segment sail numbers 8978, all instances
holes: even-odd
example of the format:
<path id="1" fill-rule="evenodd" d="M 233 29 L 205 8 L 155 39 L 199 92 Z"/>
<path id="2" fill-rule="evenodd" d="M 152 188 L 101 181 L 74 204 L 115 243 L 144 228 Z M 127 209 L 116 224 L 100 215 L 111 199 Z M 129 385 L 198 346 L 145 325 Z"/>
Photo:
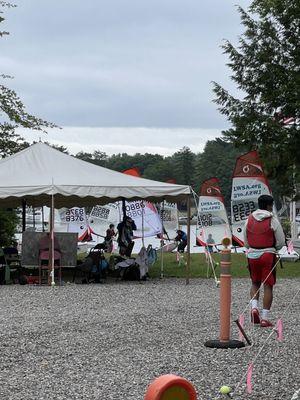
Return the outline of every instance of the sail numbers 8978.
<path id="1" fill-rule="evenodd" d="M 255 210 L 256 210 L 256 206 L 254 202 L 252 201 L 248 201 L 250 202 L 246 202 L 235 204 L 232 205 L 232 209 L 234 221 L 237 222 L 246 220 L 249 215 Z"/>

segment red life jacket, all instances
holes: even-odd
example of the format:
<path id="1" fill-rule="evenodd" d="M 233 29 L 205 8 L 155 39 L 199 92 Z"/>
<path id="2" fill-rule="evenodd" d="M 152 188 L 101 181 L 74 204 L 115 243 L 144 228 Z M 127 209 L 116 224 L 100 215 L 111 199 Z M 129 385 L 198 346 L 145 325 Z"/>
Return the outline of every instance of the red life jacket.
<path id="1" fill-rule="evenodd" d="M 254 218 L 252 214 L 248 217 L 248 221 L 246 231 L 248 243 L 251 248 L 257 249 L 261 249 L 265 248 L 274 247 L 276 243 L 276 240 L 274 232 L 271 227 L 271 217 L 265 218 L 264 220 L 258 221 Z"/>

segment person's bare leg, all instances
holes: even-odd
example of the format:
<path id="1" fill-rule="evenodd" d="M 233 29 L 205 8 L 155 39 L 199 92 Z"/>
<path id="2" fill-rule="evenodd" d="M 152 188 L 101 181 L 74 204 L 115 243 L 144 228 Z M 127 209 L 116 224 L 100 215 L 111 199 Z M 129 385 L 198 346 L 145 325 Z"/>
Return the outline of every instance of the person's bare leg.
<path id="1" fill-rule="evenodd" d="M 259 299 L 259 291 L 260 285 L 258 284 L 252 283 L 252 285 L 250 291 L 250 298 L 253 299 L 254 299 L 258 301 Z"/>
<path id="2" fill-rule="evenodd" d="M 270 310 L 272 304 L 273 298 L 273 287 L 267 284 L 264 284 L 264 289 L 263 304 L 263 308 L 266 310 Z"/>
<path id="3" fill-rule="evenodd" d="M 259 311 L 258 312 L 259 307 L 258 306 L 259 292 L 260 284 L 252 283 L 251 290 L 250 289 L 251 303 L 251 319 L 252 323 L 257 324 L 261 323 L 260 322 Z"/>

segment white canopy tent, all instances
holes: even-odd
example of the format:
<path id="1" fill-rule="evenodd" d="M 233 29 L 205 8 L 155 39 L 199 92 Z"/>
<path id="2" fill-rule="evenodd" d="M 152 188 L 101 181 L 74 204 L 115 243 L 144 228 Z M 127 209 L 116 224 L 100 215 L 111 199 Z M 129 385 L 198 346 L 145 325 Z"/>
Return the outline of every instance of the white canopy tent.
<path id="1" fill-rule="evenodd" d="M 190 263 L 190 200 L 191 190 L 189 186 L 166 183 L 135 177 L 101 167 L 81 160 L 61 152 L 44 143 L 39 142 L 16 154 L 0 160 L 0 207 L 8 207 L 13 208 L 25 203 L 34 207 L 38 206 L 47 205 L 54 209 L 54 203 L 56 208 L 78 206 L 82 207 L 108 203 L 123 199 L 145 199 L 155 202 L 166 200 L 172 202 L 187 200 L 188 208 L 188 239 L 187 280 Z"/>
<path id="2" fill-rule="evenodd" d="M 55 206 L 59 208 L 63 207 L 84 206 L 106 203 L 124 198 L 129 199 L 146 199 L 150 201 L 160 201 L 164 199 L 174 202 L 186 199 L 190 195 L 191 191 L 189 186 L 165 183 L 131 176 L 92 164 L 63 153 L 43 143 L 37 143 L 14 155 L 0 160 L 0 207 L 15 207 L 20 206 L 21 200 L 26 200 L 27 204 L 32 206 L 51 205 L 50 196 L 54 195 Z"/>

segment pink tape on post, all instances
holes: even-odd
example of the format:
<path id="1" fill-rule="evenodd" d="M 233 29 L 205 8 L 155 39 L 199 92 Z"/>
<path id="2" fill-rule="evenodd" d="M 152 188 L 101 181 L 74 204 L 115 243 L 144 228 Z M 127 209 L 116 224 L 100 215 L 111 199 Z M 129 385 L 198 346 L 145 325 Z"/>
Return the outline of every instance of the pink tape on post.
<path id="1" fill-rule="evenodd" d="M 247 385 L 247 393 L 250 394 L 252 393 L 252 377 L 253 367 L 253 363 L 250 363 L 248 367 L 246 383 Z"/>
<path id="2" fill-rule="evenodd" d="M 241 314 L 239 317 L 239 324 L 240 324 L 243 329 L 244 327 L 245 322 L 245 318 L 244 314 Z M 239 331 L 239 340 L 242 341 L 244 340 L 244 337 L 240 330 Z"/>
<path id="3" fill-rule="evenodd" d="M 176 252 L 176 261 L 179 262 L 180 258 L 179 252 Z"/>
<path id="4" fill-rule="evenodd" d="M 281 342 L 282 340 L 283 342 L 283 325 L 281 317 L 280 320 L 279 318 L 276 325 L 277 335 L 277 340 Z"/>

